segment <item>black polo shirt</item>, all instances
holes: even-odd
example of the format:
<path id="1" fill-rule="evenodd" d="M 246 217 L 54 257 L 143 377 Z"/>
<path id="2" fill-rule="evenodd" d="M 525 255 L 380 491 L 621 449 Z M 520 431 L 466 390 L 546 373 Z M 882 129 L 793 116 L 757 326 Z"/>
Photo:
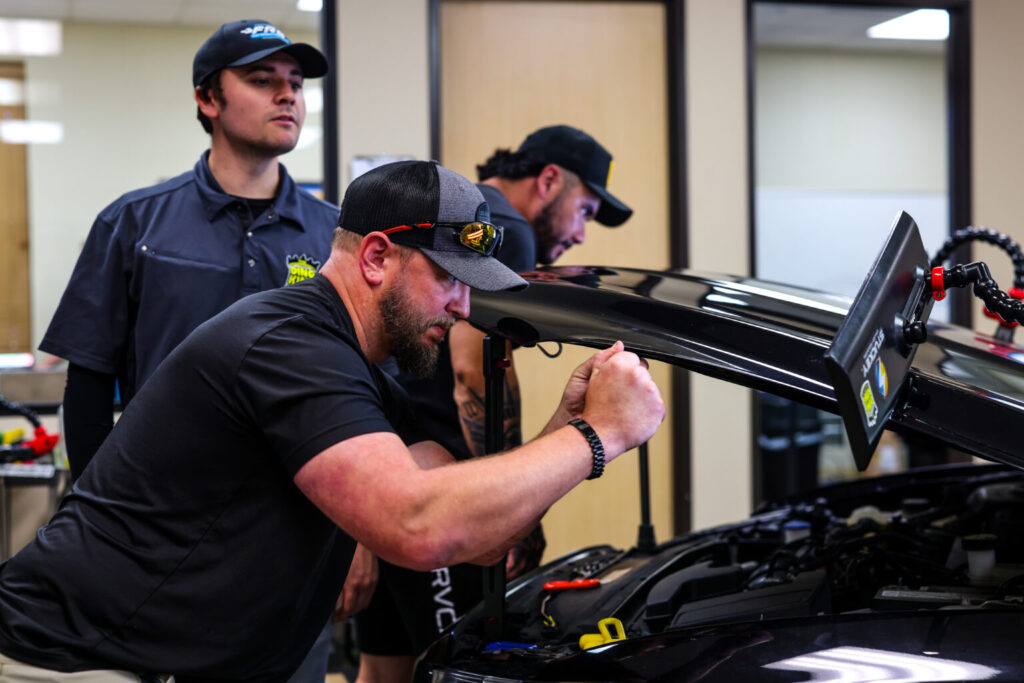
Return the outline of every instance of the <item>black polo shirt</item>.
<path id="1" fill-rule="evenodd" d="M 311 276 L 328 256 L 339 209 L 299 188 L 281 165 L 279 191 L 272 205 L 258 216 L 251 216 L 247 204 L 223 191 L 209 169 L 206 152 L 191 171 L 154 186 L 126 193 L 97 216 L 56 311 L 39 348 L 90 370 L 117 376 L 121 384 L 122 401 L 130 398 L 172 349 L 201 323 L 248 294 L 290 284 Z"/>
<path id="2" fill-rule="evenodd" d="M 175 674 L 180 682 L 212 678 L 281 682 L 300 663 L 328 618 L 343 584 L 355 544 L 298 491 L 292 477 L 307 461 L 334 443 L 366 433 L 393 431 L 401 404 L 389 379 L 369 363 L 359 347 L 349 315 L 332 285 L 321 274 L 311 280 L 248 297 L 199 327 L 167 359 L 137 395 L 53 519 L 24 550 L 0 567 L 0 651 L 17 660 L 62 671 L 108 668 Z"/>

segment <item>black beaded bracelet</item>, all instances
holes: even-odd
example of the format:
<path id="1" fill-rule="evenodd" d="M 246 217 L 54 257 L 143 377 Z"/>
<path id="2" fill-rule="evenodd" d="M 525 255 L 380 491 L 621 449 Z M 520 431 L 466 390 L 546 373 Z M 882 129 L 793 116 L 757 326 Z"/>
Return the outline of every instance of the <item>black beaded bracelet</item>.
<path id="1" fill-rule="evenodd" d="M 603 445 L 599 437 L 593 428 L 584 420 L 580 418 L 575 418 L 567 423 L 578 429 L 586 439 L 591 449 L 593 458 L 592 473 L 585 479 L 596 479 L 602 475 L 605 467 L 605 453 Z"/>

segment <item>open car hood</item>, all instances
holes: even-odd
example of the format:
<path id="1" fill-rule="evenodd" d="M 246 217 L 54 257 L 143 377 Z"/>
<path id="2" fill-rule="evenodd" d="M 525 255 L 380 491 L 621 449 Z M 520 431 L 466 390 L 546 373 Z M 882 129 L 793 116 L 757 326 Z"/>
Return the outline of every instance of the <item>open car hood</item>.
<path id="1" fill-rule="evenodd" d="M 851 305 L 848 299 L 766 281 L 688 271 L 654 271 L 632 268 L 567 266 L 546 268 L 523 275 L 531 287 L 515 293 L 473 291 L 470 323 L 526 347 L 542 342 L 562 342 L 602 349 L 618 340 L 636 354 L 840 414 L 839 405 L 824 358 Z M 929 321 L 927 341 L 917 346 L 902 399 L 889 417 L 886 427 L 899 432 L 909 432 L 981 457 L 1020 468 L 1024 466 L 1024 452 L 1018 439 L 1024 425 L 1024 348 L 960 327 Z"/>

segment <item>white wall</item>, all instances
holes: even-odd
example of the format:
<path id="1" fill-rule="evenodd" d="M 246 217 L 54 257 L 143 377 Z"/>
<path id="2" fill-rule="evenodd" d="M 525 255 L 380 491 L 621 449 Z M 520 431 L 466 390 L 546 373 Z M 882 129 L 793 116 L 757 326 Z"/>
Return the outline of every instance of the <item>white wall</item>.
<path id="1" fill-rule="evenodd" d="M 191 168 L 210 140 L 196 119 L 191 80 L 193 55 L 216 27 L 161 27 L 141 25 L 66 23 L 63 28 L 64 50 L 60 56 L 26 58 L 27 115 L 33 120 L 60 122 L 65 137 L 60 144 L 33 144 L 28 148 L 28 170 L 33 348 L 37 347 L 65 287 L 87 233 L 97 213 L 123 193 L 167 179 Z M 295 180 L 320 180 L 322 154 L 318 143 L 282 158 Z M 318 43 L 318 37 L 312 32 L 286 31 L 293 42 Z M 320 114 L 307 115 L 307 130 L 320 125 Z"/>
<path id="2" fill-rule="evenodd" d="M 755 102 L 757 132 L 756 167 L 757 185 L 827 190 L 944 191 L 946 187 L 946 96 L 944 62 L 942 54 L 875 53 L 797 49 L 761 48 L 755 54 L 756 85 Z"/>
<path id="3" fill-rule="evenodd" d="M 757 276 L 854 297 L 900 210 L 905 210 L 916 219 L 929 254 L 936 252 L 948 235 L 947 153 L 945 64 L 942 53 L 926 54 L 762 48 L 755 53 L 756 221 Z"/>

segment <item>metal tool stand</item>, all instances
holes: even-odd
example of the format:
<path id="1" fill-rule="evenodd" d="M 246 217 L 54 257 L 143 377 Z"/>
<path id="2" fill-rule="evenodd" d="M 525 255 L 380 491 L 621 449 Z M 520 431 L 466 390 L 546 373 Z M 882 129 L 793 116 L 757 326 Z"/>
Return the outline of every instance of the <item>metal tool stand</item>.
<path id="1" fill-rule="evenodd" d="M 485 383 L 485 450 L 487 454 L 499 452 L 504 449 L 504 396 L 505 370 L 511 363 L 505 355 L 506 343 L 504 338 L 487 335 L 483 341 L 483 348 Z M 496 564 L 487 568 L 484 574 L 483 599 L 486 614 L 485 633 L 490 640 L 501 640 L 504 628 L 504 613 L 506 586 L 505 561 L 503 559 Z"/>

